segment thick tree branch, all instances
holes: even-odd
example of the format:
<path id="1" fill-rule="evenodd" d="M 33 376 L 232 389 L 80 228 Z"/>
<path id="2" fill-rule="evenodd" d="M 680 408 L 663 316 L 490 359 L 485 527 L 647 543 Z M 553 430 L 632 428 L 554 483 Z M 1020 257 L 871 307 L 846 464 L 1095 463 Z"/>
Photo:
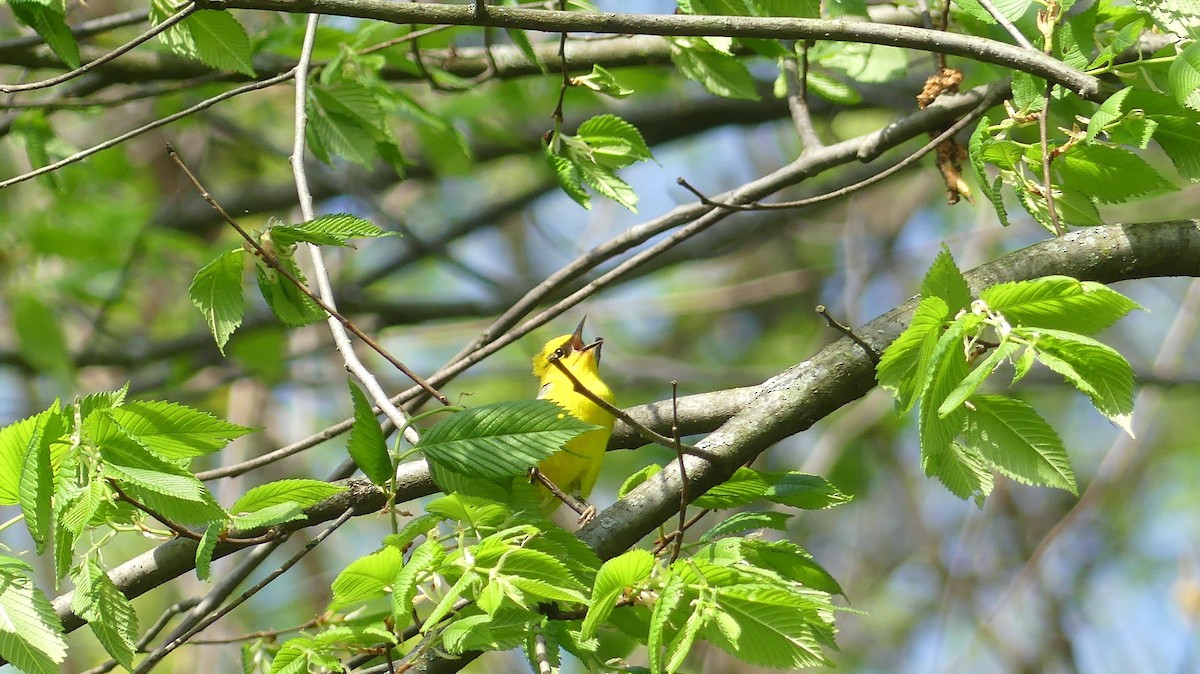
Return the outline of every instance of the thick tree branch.
<path id="1" fill-rule="evenodd" d="M 483 11 L 476 12 L 473 6 L 420 3 L 397 3 L 386 0 L 195 0 L 196 6 L 209 9 L 232 8 L 270 10 L 294 13 L 317 13 L 377 20 L 400 24 L 412 23 L 487 26 L 554 32 L 655 35 L 670 36 L 716 36 L 794 40 L 838 40 L 895 46 L 964 57 L 1031 73 L 1069 89 L 1084 98 L 1098 102 L 1103 99 L 1099 80 L 1047 55 L 985 38 L 905 26 L 882 25 L 864 21 L 780 18 L 573 12 L 483 6 Z"/>
<path id="2" fill-rule="evenodd" d="M 718 415 L 733 413 L 730 419 L 696 445 L 723 458 L 716 462 L 688 456 L 689 493 L 693 498 L 727 478 L 735 469 L 781 439 L 803 431 L 835 410 L 865 395 L 875 384 L 874 367 L 860 347 L 844 337 L 813 356 L 755 388 L 727 392 L 731 398 L 706 420 L 696 413 L 696 405 L 715 404 L 704 396 L 680 399 L 680 423 L 683 434 L 702 432 L 719 420 Z M 1174 276 L 1200 277 L 1200 220 L 1103 226 L 1081 230 L 1016 251 L 966 274 L 974 291 L 993 284 L 1059 274 L 1108 283 L 1139 278 Z M 606 511 L 579 534 L 603 559 L 619 553 L 677 513 L 680 483 L 678 466 L 674 462 Z M 177 538 L 120 565 L 109 576 L 128 597 L 136 597 L 194 568 L 196 542 Z M 306 519 L 283 526 L 289 531 L 333 520 L 351 506 L 357 514 L 374 513 L 386 503 L 386 496 L 364 480 L 349 480 L 350 490 L 309 510 Z M 910 300 L 858 329 L 857 333 L 879 353 L 906 327 L 916 301 Z M 423 461 L 403 465 L 397 485 L 397 503 L 413 499 L 435 491 Z M 659 429 L 670 427 L 670 400 L 630 410 L 633 416 Z M 53 603 L 68 632 L 84 623 L 70 608 L 71 592 L 55 599 Z M 627 443 L 632 432 L 617 427 L 614 445 Z M 214 558 L 224 557 L 242 546 L 218 545 Z"/>

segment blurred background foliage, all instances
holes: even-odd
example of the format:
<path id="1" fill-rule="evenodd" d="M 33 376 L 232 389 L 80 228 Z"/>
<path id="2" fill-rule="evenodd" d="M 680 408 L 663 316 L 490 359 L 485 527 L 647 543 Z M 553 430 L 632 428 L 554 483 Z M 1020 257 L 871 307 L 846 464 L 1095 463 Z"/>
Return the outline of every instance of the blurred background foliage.
<path id="1" fill-rule="evenodd" d="M 1124 436 L 1051 375 L 1032 376 L 1016 386 L 1061 432 L 1084 490 L 1081 497 L 1002 480 L 981 509 L 921 475 L 913 418 L 896 419 L 889 396 L 878 390 L 764 454 L 759 467 L 820 473 L 856 498 L 847 507 L 797 516 L 789 533 L 841 582 L 853 612 L 840 615 L 839 670 L 854 673 L 1047 672 L 1191 672 L 1200 670 L 1195 623 L 1200 610 L 1200 471 L 1195 427 L 1200 403 L 1199 291 L 1186 279 L 1125 282 L 1117 288 L 1145 306 L 1102 336 L 1134 364 L 1141 386 L 1133 440 Z M 182 401 L 263 431 L 237 442 L 216 460 L 228 464 L 300 439 L 350 415 L 342 367 L 323 324 L 287 332 L 257 303 L 222 359 L 186 293 L 193 273 L 217 253 L 241 245 L 168 161 L 162 145 L 170 141 L 246 228 L 264 228 L 269 217 L 296 221 L 289 165 L 291 88 L 279 87 L 231 100 L 37 180 L 0 191 L 0 424 L 22 418 L 53 400 L 130 384 L 133 395 Z M 449 125 L 441 131 L 400 116 L 393 122 L 409 165 L 404 179 L 390 168 L 309 162 L 321 212 L 353 211 L 401 235 L 330 254 L 341 306 L 417 372 L 432 372 L 525 291 L 588 249 L 693 197 L 673 182 L 681 175 L 709 195 L 736 187 L 792 160 L 800 149 L 784 103 L 770 96 L 771 69 L 761 70 L 762 101 L 716 100 L 667 64 L 617 69 L 621 81 L 641 95 L 619 102 L 573 88 L 565 98 L 566 126 L 610 110 L 639 126 L 656 159 L 621 172 L 641 198 L 636 215 L 600 198 L 585 212 L 558 190 L 539 150 L 559 86 L 554 74 L 484 82 L 463 91 L 435 91 L 421 81 L 396 84 L 397 90 Z M 838 337 L 813 310 L 820 303 L 845 323 L 858 326 L 913 294 L 942 241 L 965 269 L 1046 237 L 1043 229 L 1022 213 L 1004 230 L 988 203 L 946 205 L 940 176 L 927 162 L 845 200 L 794 212 L 740 213 L 468 371 L 443 389 L 453 400 L 476 404 L 534 396 L 528 358 L 547 337 L 567 331 L 586 311 L 590 333 L 606 337 L 602 368 L 624 407 L 668 398 L 672 379 L 684 394 L 753 385 L 799 362 Z M 269 589 L 204 634 L 210 641 L 301 624 L 324 610 L 330 580 L 346 562 L 370 550 L 387 530 L 385 517 L 360 517 Z M 0 106 L 0 175 L 28 171 L 26 127 L 41 120 L 53 126 L 50 155 L 63 155 L 213 95 L 228 85 L 209 83 L 121 106 L 32 110 Z M 933 59 L 917 53 L 908 70 L 859 87 L 864 102 L 846 107 L 813 101 L 817 130 L 827 142 L 850 137 L 905 114 Z M 336 439 L 254 473 L 212 485 L 226 506 L 253 484 L 294 476 L 324 476 L 344 459 L 344 440 Z M 1196 214 L 1200 190 L 1105 210 L 1110 220 L 1150 221 Z M 159 671 L 233 671 L 238 648 L 196 641 Z M 301 19 L 249 13 L 239 16 L 276 55 L 294 52 Z M 605 506 L 626 474 L 673 455 L 650 448 L 611 455 L 594 499 Z M 175 602 L 205 590 L 187 576 L 135 601 L 144 625 Z M 684 671 L 754 671 L 713 648 L 701 647 Z M 331 59 L 358 24 L 330 19 L 322 29 L 316 59 Z M 68 671 L 80 671 L 101 659 L 90 633 L 72 634 Z M 421 49 L 479 45 L 477 29 L 451 29 L 423 39 Z M 781 195 L 785 198 L 843 183 L 864 168 L 852 165 Z M 70 9 L 72 22 L 137 7 L 106 0 Z M 379 360 L 369 360 L 389 391 L 407 383 Z M 969 84 L 996 77 L 996 70 L 965 64 Z M 3 543 L 23 550 L 25 532 L 18 526 L 3 532 Z M 473 672 L 525 667 L 486 658 Z M 14 317 L 22 306 L 39 319 L 23 332 Z M 123 542 L 125 559 L 156 542 Z M 105 87 L 114 95 L 144 86 L 134 83 Z M 637 11 L 669 11 L 672 3 L 654 2 Z M 374 39 L 407 31 L 384 26 Z"/>

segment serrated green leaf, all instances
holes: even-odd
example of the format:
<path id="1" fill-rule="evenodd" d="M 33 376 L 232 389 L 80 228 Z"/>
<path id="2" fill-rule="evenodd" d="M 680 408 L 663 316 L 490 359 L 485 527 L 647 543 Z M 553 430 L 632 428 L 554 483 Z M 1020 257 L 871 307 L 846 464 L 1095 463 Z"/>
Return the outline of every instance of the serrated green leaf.
<path id="1" fill-rule="evenodd" d="M 348 383 L 352 400 L 354 421 L 348 442 L 348 452 L 364 475 L 376 485 L 386 484 L 393 477 L 393 467 L 382 430 L 369 401 L 360 388 L 351 379 Z"/>
<path id="2" fill-rule="evenodd" d="M 970 305 L 973 296 L 965 279 L 959 270 L 948 248 L 944 244 L 923 279 L 920 292 L 922 297 L 938 297 L 946 303 L 948 314 L 954 314 Z"/>
<path id="3" fill-rule="evenodd" d="M 256 530 L 295 520 L 302 519 L 304 515 L 303 509 L 297 504 L 293 502 L 286 502 L 272 505 L 247 513 L 232 515 L 230 527 L 240 531 Z"/>
<path id="4" fill-rule="evenodd" d="M 968 155 L 979 188 L 992 204 L 1002 225 L 1008 227 L 1008 221 L 1000 190 L 1003 181 L 998 177 L 994 183 L 989 179 L 985 166 L 984 154 L 989 145 L 994 142 L 989 132 L 991 121 L 988 116 L 983 116 L 970 136 Z"/>
<path id="5" fill-rule="evenodd" d="M 787 522 L 791 515 L 787 513 L 760 511 L 752 511 L 733 514 L 715 525 L 700 538 L 700 542 L 706 542 L 730 535 L 764 529 L 772 529 L 786 532 Z"/>
<path id="6" fill-rule="evenodd" d="M 1064 447 L 1052 427 L 1027 403 L 1002 395 L 980 395 L 971 398 L 972 411 L 967 416 L 964 434 L 967 443 L 1002 473 L 1023 483 L 1061 488 L 1077 494 L 1075 478 Z"/>
<path id="7" fill-rule="evenodd" d="M 26 526 L 33 541 L 38 555 L 43 554 L 48 542 L 53 543 L 51 535 L 53 479 L 50 454 L 50 442 L 58 437 L 64 430 L 61 415 L 48 411 L 41 414 L 30 438 L 23 459 L 18 488 L 19 501 Z"/>
<path id="8" fill-rule="evenodd" d="M 764 477 L 770 485 L 762 495 L 768 500 L 777 503 L 807 510 L 827 509 L 850 501 L 851 497 L 843 492 L 823 477 L 794 471 L 765 473 Z"/>
<path id="9" fill-rule="evenodd" d="M 554 153 L 549 146 L 545 148 L 544 156 L 549 165 L 554 171 L 559 184 L 565 193 L 581 206 L 590 210 L 590 197 L 583 187 L 583 179 L 575 164 L 565 157 Z"/>
<path id="10" fill-rule="evenodd" d="M 589 639 L 595 636 L 611 614 L 619 597 L 626 589 L 636 586 L 649 578 L 655 567 L 655 557 L 647 551 L 634 548 L 603 563 L 597 573 L 587 614 L 581 626 L 581 638 Z"/>
<path id="11" fill-rule="evenodd" d="M 336 577 L 331 586 L 333 597 L 330 606 L 332 610 L 384 596 L 391 590 L 391 584 L 403 565 L 402 555 L 399 549 L 391 546 L 385 546 L 379 550 L 362 557 L 352 562 Z"/>
<path id="12" fill-rule="evenodd" d="M 584 586 L 577 581 L 563 562 L 544 552 L 528 548 L 517 548 L 503 554 L 495 570 L 505 575 L 512 585 L 537 600 L 544 600 L 586 603 L 587 598 L 584 593 Z M 482 565 L 486 565 L 486 561 L 481 554 L 478 562 Z M 491 577 L 495 579 L 497 574 L 493 573 Z"/>
<path id="13" fill-rule="evenodd" d="M 225 531 L 226 523 L 222 521 L 217 521 L 209 524 L 206 528 L 197 547 L 195 561 L 196 577 L 202 581 L 209 581 L 211 576 L 211 564 L 216 545 L 219 541 L 221 534 Z"/>
<path id="14" fill-rule="evenodd" d="M 243 514 L 253 512 L 285 503 L 294 503 L 301 508 L 305 509 L 346 491 L 347 487 L 309 479 L 286 479 L 268 483 L 252 488 L 239 498 L 229 510 L 234 514 Z"/>
<path id="15" fill-rule="evenodd" d="M 309 296 L 301 291 L 292 281 L 264 263 L 258 262 L 255 266 L 258 285 L 264 299 L 274 315 L 287 326 L 298 327 L 326 319 L 327 315 Z M 306 279 L 292 255 L 276 255 L 275 259 L 299 283 L 306 284 Z"/>
<path id="16" fill-rule="evenodd" d="M 1065 186 L 1104 203 L 1119 203 L 1157 191 L 1175 189 L 1173 185 L 1152 168 L 1145 160 L 1126 150 L 1116 147 L 1094 144 L 1075 146 L 1056 160 L 1053 165 L 1061 177 Z"/>
<path id="17" fill-rule="evenodd" d="M 807 77 L 807 84 L 810 91 L 827 100 L 838 105 L 851 106 L 861 103 L 862 97 L 860 93 L 851 86 L 821 72 L 808 72 Z"/>
<path id="18" fill-rule="evenodd" d="M 548 66 L 538 58 L 536 53 L 526 31 L 518 29 L 506 28 L 505 32 L 509 39 L 522 53 L 531 63 L 537 66 L 540 71 L 544 74 L 548 72 Z"/>
<path id="19" fill-rule="evenodd" d="M 663 671 L 663 649 L 665 645 L 671 614 L 680 606 L 685 596 L 685 584 L 680 574 L 670 573 L 667 578 L 653 607 L 650 619 L 647 644 L 650 668 L 656 672 Z"/>
<path id="20" fill-rule="evenodd" d="M 1116 92 L 1107 98 L 1096 110 L 1092 115 L 1089 121 L 1085 138 L 1087 142 L 1091 142 L 1102 132 L 1126 114 L 1124 106 L 1126 98 L 1135 90 L 1131 87 L 1127 87 Z"/>
<path id="21" fill-rule="evenodd" d="M 662 470 L 662 466 L 655 464 L 650 464 L 635 472 L 626 478 L 618 490 L 617 498 L 623 498 L 634 489 L 642 484 L 648 479 Z"/>
<path id="22" fill-rule="evenodd" d="M 717 609 L 728 616 L 739 629 L 733 636 L 720 629 L 704 629 L 705 636 L 723 650 L 752 665 L 782 669 L 790 669 L 832 664 L 822 651 L 822 645 L 830 644 L 832 632 L 832 617 L 821 614 L 820 603 L 780 588 L 751 586 L 722 587 L 717 594 Z"/>
<path id="23" fill-rule="evenodd" d="M 27 0 L 9 0 L 8 4 L 17 20 L 33 29 L 62 61 L 72 69 L 80 68 L 81 62 L 77 42 L 65 20 L 65 14 L 62 2 L 45 3 Z"/>
<path id="24" fill-rule="evenodd" d="M 342 213 L 319 216 L 309 221 L 294 225 L 276 225 L 270 229 L 271 240 L 277 245 L 287 246 L 302 242 L 324 245 L 347 246 L 348 239 L 361 238 L 377 238 L 394 235 L 394 232 L 387 232 L 364 218 Z"/>
<path id="25" fill-rule="evenodd" d="M 189 288 L 189 296 L 194 305 L 204 314 L 208 327 L 223 355 L 225 346 L 233 332 L 241 325 L 244 312 L 244 301 L 242 293 L 241 280 L 243 259 L 242 250 L 238 249 L 223 254 L 199 270 Z"/>
<path id="26" fill-rule="evenodd" d="M 697 37 L 667 37 L 672 60 L 684 76 L 700 83 L 711 93 L 728 98 L 755 100 L 759 99 L 753 79 L 745 66 L 737 58 L 719 51 L 703 38 Z"/>
<path id="27" fill-rule="evenodd" d="M 604 164 L 598 162 L 596 152 L 581 137 L 563 137 L 565 156 L 572 166 L 574 171 L 583 181 L 602 195 L 618 203 L 636 213 L 637 195 L 630 186 L 617 176 L 613 169 Z"/>
<path id="28" fill-rule="evenodd" d="M 1171 161 L 1180 175 L 1192 182 L 1200 181 L 1200 125 L 1195 118 L 1179 116 L 1158 116 L 1153 119 L 1157 124 L 1154 130 L 1153 137 Z"/>
<path id="29" fill-rule="evenodd" d="M 177 28 L 188 31 L 195 49 L 194 57 L 213 68 L 231 70 L 252 77 L 256 74 L 251 61 L 251 51 L 249 39 L 245 30 L 241 25 L 228 11 L 201 10 L 194 13 L 179 24 Z"/>
<path id="30" fill-rule="evenodd" d="M 1068 189 L 1056 190 L 1054 198 L 1056 210 L 1062 222 L 1074 226 L 1091 226 L 1105 224 L 1093 200 L 1082 194 Z"/>
<path id="31" fill-rule="evenodd" d="M 741 466 L 728 480 L 710 489 L 704 494 L 696 498 L 692 503 L 698 507 L 708 509 L 726 509 L 746 505 L 765 495 L 770 485 L 767 479 L 759 471 Z"/>
<path id="32" fill-rule="evenodd" d="M 0 505 L 12 505 L 20 503 L 19 487 L 25 461 L 33 437 L 40 434 L 40 429 L 45 423 L 44 412 L 0 428 Z"/>
<path id="33" fill-rule="evenodd" d="M 96 412 L 84 420 L 84 430 L 100 449 L 105 476 L 123 482 L 129 482 L 170 497 L 201 503 L 213 500 L 207 488 L 188 471 L 142 447 L 112 421 L 107 412 Z"/>
<path id="34" fill-rule="evenodd" d="M 513 513 L 505 504 L 486 498 L 475 497 L 457 493 L 453 493 L 430 502 L 426 507 L 428 512 L 453 521 L 459 522 L 477 531 L 483 529 L 491 529 L 496 527 Z"/>
<path id="35" fill-rule="evenodd" d="M 757 568 L 768 570 L 787 580 L 796 582 L 806 587 L 832 594 L 844 595 L 842 588 L 830 573 L 814 560 L 808 552 L 799 546 L 789 541 L 767 541 L 751 538 L 742 538 L 736 542 L 742 559 Z"/>
<path id="36" fill-rule="evenodd" d="M 1039 361 L 1062 376 L 1079 390 L 1087 395 L 1098 411 L 1119 427 L 1131 435 L 1134 373 L 1128 362 L 1114 349 L 1097 341 L 1079 334 L 1059 330 L 1039 329 L 1021 329 L 1013 332 L 1032 341 Z"/>
<path id="37" fill-rule="evenodd" d="M 419 583 L 424 581 L 430 570 L 436 566 L 446 554 L 440 542 L 434 537 L 430 537 L 417 547 L 396 574 L 392 582 L 392 615 L 398 627 L 406 627 L 413 622 L 413 603 Z"/>
<path id="38" fill-rule="evenodd" d="M 35 291 L 18 291 L 9 297 L 9 315 L 18 340 L 18 352 L 35 369 L 52 375 L 64 385 L 70 382 L 74 366 L 56 311 Z"/>
<path id="39" fill-rule="evenodd" d="M 615 98 L 624 98 L 634 93 L 634 89 L 629 89 L 619 82 L 611 72 L 599 65 L 594 65 L 592 70 L 589 74 L 572 79 L 575 84 Z"/>
<path id="40" fill-rule="evenodd" d="M 979 324 L 979 317 L 968 314 L 953 323 L 939 339 L 931 354 L 918 408 L 918 423 L 923 469 L 926 475 L 938 477 L 945 485 L 962 498 L 982 489 L 984 485 L 979 473 L 969 462 L 963 463 L 960 452 L 955 451 L 954 439 L 961 430 L 965 415 L 961 409 L 953 411 L 943 417 L 937 413 L 940 405 L 965 377 L 969 370 L 962 348 L 963 337 Z M 963 480 L 973 475 L 979 478 Z"/>
<path id="41" fill-rule="evenodd" d="M 219 419 L 205 412 L 178 403 L 163 401 L 132 401 L 106 412 L 113 421 L 138 443 L 166 459 L 187 459 L 208 454 L 224 447 L 230 441 L 255 430 Z"/>
<path id="42" fill-rule="evenodd" d="M 495 404 L 464 410 L 451 415 L 426 431 L 417 447 L 429 460 L 440 463 L 461 474 L 497 481 L 524 474 L 542 460 L 557 452 L 565 442 L 596 427 L 578 420 L 550 400 L 531 400 Z"/>
<path id="43" fill-rule="evenodd" d="M 877 366 L 877 378 L 881 387 L 891 392 L 895 399 L 898 414 L 903 415 L 910 410 L 920 394 L 926 372 L 930 366 L 930 360 L 941 335 L 941 328 L 949 313 L 949 308 L 943 300 L 937 297 L 924 297 L 919 303 L 907 328 L 884 351 Z"/>
<path id="44" fill-rule="evenodd" d="M 107 652 L 124 667 L 131 672 L 135 645 L 138 634 L 137 616 L 130 602 L 103 570 L 92 558 L 73 577 L 76 588 L 71 605 L 72 609 L 89 624 L 90 628 Z"/>
<path id="45" fill-rule="evenodd" d="M 938 415 L 944 417 L 956 409 L 972 396 L 985 379 L 989 376 L 1008 358 L 1019 349 L 1021 345 L 1011 341 L 1004 341 L 997 347 L 991 350 L 987 357 L 974 366 L 967 376 L 954 388 L 940 405 L 938 409 Z"/>
<path id="46" fill-rule="evenodd" d="M 991 310 L 1002 313 L 1011 325 L 1018 326 L 1054 329 L 1087 334 L 1092 334 L 1107 328 L 1130 311 L 1141 307 L 1123 295 L 1101 283 L 1077 280 L 1066 276 L 1050 276 L 1032 280 L 997 284 L 982 291 L 981 298 Z"/>
<path id="47" fill-rule="evenodd" d="M 1184 37 L 1195 39 L 1200 39 L 1200 3 L 1195 0 L 1135 0 L 1133 4 L 1140 10 L 1148 14 L 1163 31 Z"/>
<path id="48" fill-rule="evenodd" d="M 578 126 L 577 135 L 586 142 L 596 163 L 611 169 L 623 168 L 637 161 L 652 159 L 650 150 L 638 129 L 634 126 L 616 115 L 605 114 L 590 118 Z"/>
<path id="49" fill-rule="evenodd" d="M 30 578 L 31 569 L 23 562 L 15 558 L 0 555 L 0 656 L 27 674 L 57 674 L 66 657 L 67 649 L 60 621 L 52 606 L 43 593 Z"/>
<path id="50" fill-rule="evenodd" d="M 349 91 L 341 91 L 336 95 L 325 88 L 315 87 L 310 90 L 308 104 L 309 124 L 307 128 L 307 136 L 314 154 L 324 162 L 330 163 L 330 153 L 370 169 L 377 154 L 378 126 L 379 118 L 370 119 L 360 114 L 340 100 L 340 95 L 353 93 Z M 366 99 L 360 90 L 359 96 L 352 96 L 354 102 L 362 103 Z M 382 117 L 382 110 L 377 113 Z"/>

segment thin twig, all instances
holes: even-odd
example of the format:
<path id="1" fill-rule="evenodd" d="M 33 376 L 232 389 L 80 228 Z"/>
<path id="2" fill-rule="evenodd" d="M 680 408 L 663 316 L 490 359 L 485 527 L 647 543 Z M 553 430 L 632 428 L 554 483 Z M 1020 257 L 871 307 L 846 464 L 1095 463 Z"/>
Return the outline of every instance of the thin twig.
<path id="1" fill-rule="evenodd" d="M 407 416 L 393 404 L 375 377 L 357 356 L 344 327 L 344 319 L 334 317 L 336 305 L 323 254 L 319 246 L 307 244 L 313 268 L 313 274 L 321 299 L 331 310 L 328 324 L 337 349 L 342 356 L 347 369 L 365 386 L 372 399 L 397 428 L 403 428 L 406 438 L 414 445 L 420 440 L 417 431 L 409 425 Z M 306 146 L 307 106 L 307 82 L 319 19 L 319 14 L 310 14 L 298 63 L 295 94 L 293 147 L 290 161 L 302 216 L 306 222 L 316 217 L 304 163 Z"/>
<path id="2" fill-rule="evenodd" d="M 387 361 L 407 376 L 430 395 L 446 405 L 451 404 L 449 400 L 426 381 L 393 356 L 373 339 L 367 335 L 352 322 L 312 291 L 276 259 L 274 255 L 267 251 L 237 223 L 211 195 L 170 144 L 168 144 L 168 154 L 198 191 L 203 199 L 248 242 L 260 259 L 292 284 L 327 313 L 338 320 L 348 330 L 360 339 Z"/>
<path id="3" fill-rule="evenodd" d="M 560 359 L 552 355 L 548 360 L 555 367 L 567 377 L 572 384 L 574 391 L 583 395 L 606 412 L 625 423 L 647 441 L 668 448 L 676 447 L 676 442 L 670 438 L 656 432 L 633 419 L 630 415 L 590 390 L 562 363 Z M 702 451 L 690 445 L 680 444 L 680 448 L 684 453 L 711 458 L 711 454 Z"/>
<path id="4" fill-rule="evenodd" d="M 194 645 L 224 645 L 264 638 L 271 638 L 299 631 L 320 625 L 323 621 L 321 617 L 315 617 L 303 623 L 292 627 L 258 631 L 227 638 L 213 639 L 193 639 L 189 642 Z"/>
<path id="5" fill-rule="evenodd" d="M 686 523 L 686 512 L 689 501 L 688 490 L 688 478 L 685 463 L 685 455 L 682 449 L 678 420 L 678 380 L 672 380 L 672 437 L 674 441 L 674 447 L 676 451 L 681 478 L 679 516 L 679 531 L 684 531 Z M 678 559 L 682 548 L 683 535 L 675 538 L 675 545 L 670 559 L 671 563 Z"/>
<path id="6" fill-rule="evenodd" d="M 1055 235 L 1061 237 L 1065 231 L 1062 227 L 1055 203 L 1051 170 L 1052 155 L 1049 148 L 1048 133 L 1048 118 L 1052 92 L 1054 84 L 1047 80 L 1041 108 L 1038 114 L 1039 143 L 1042 155 L 1041 162 L 1043 189 L 1049 219 Z M 1038 24 L 1043 36 L 1043 52 L 1047 55 L 1052 54 L 1054 28 L 1060 15 L 1057 0 L 1049 0 L 1046 9 L 1038 11 Z"/>
<path id="7" fill-rule="evenodd" d="M 995 19 L 997 23 L 1007 31 L 1017 44 L 1028 49 L 1036 49 L 1034 46 L 1006 16 L 989 0 L 977 0 L 978 3 Z"/>
<path id="8" fill-rule="evenodd" d="M 871 347 L 871 346 L 860 337 L 849 327 L 839 322 L 829 313 L 824 305 L 817 305 L 816 312 L 822 316 L 830 327 L 840 332 L 864 350 L 869 359 L 875 364 L 879 364 L 879 356 Z"/>
<path id="9" fill-rule="evenodd" d="M 530 479 L 536 481 L 548 490 L 560 501 L 564 503 L 578 514 L 582 523 L 586 517 L 589 521 L 595 512 L 595 508 L 564 491 L 539 469 L 535 467 L 529 471 Z"/>
<path id="10" fill-rule="evenodd" d="M 778 210 L 800 208 L 842 197 L 881 181 L 905 168 L 937 148 L 943 141 L 954 136 L 973 122 L 993 105 L 991 99 L 985 99 L 974 109 L 912 154 L 890 167 L 854 184 L 826 193 L 803 199 L 785 202 L 763 203 L 756 201 L 744 204 L 735 204 L 715 201 L 709 198 L 681 177 L 675 182 L 697 197 L 703 205 L 736 211 Z"/>
<path id="11" fill-rule="evenodd" d="M 124 492 L 115 481 L 110 479 L 109 483 L 118 498 L 128 503 L 137 509 L 149 515 L 164 525 L 179 537 L 200 541 L 202 536 L 176 523 L 157 511 Z M 269 542 L 278 538 L 280 534 L 273 531 L 256 537 L 233 537 L 222 534 L 218 539 L 222 542 L 239 545 L 255 545 Z"/>
<path id="12" fill-rule="evenodd" d="M 188 108 L 134 129 L 130 131 L 42 167 L 0 182 L 0 190 L 54 171 L 88 157 L 96 153 L 116 146 L 132 138 L 174 122 L 208 108 L 220 102 L 247 92 L 263 89 L 288 80 L 295 75 L 293 69 L 265 80 L 250 83 L 222 93 Z"/>
<path id="13" fill-rule="evenodd" d="M 944 0 L 942 8 L 939 30 L 942 32 L 948 32 L 951 0 Z M 939 70 L 945 70 L 947 66 L 945 53 L 938 51 L 936 55 Z"/>
<path id="14" fill-rule="evenodd" d="M 808 42 L 804 41 L 798 44 L 801 53 L 799 65 L 794 58 L 783 59 L 783 72 L 788 93 L 787 100 L 793 124 L 800 139 L 803 153 L 824 146 L 815 130 L 807 100 L 808 46 Z"/>
<path id="15" fill-rule="evenodd" d="M 299 551 L 256 584 L 244 592 L 228 604 L 199 622 L 197 625 L 181 636 L 162 645 L 143 660 L 135 670 L 133 674 L 145 674 L 166 656 L 180 646 L 252 597 L 292 567 L 338 528 L 352 517 L 354 509 L 349 507 L 346 511 L 312 539 Z"/>
<path id="16" fill-rule="evenodd" d="M 185 19 L 199 8 L 194 4 L 189 3 L 183 9 L 124 44 L 98 58 L 75 69 L 48 79 L 25 84 L 16 84 L 10 85 L 0 84 L 0 92 L 10 93 L 34 90 L 50 87 L 78 77 L 103 64 L 113 60 L 172 27 Z"/>
<path id="17" fill-rule="evenodd" d="M 561 77 L 561 84 L 558 99 L 555 107 L 552 113 L 551 117 L 555 123 L 555 132 L 560 131 L 563 123 L 563 108 L 566 91 L 571 85 L 571 79 L 569 73 L 565 51 L 568 33 L 564 31 L 560 35 L 558 54 L 560 63 Z M 565 11 L 566 0 L 559 0 L 559 11 Z"/>

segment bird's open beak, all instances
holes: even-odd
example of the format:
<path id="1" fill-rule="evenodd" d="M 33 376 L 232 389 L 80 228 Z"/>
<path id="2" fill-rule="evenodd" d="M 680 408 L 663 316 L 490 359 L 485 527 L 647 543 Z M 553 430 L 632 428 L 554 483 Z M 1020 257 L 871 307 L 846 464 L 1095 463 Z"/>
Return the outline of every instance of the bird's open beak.
<path id="1" fill-rule="evenodd" d="M 572 335 L 570 345 L 573 350 L 578 352 L 586 350 L 588 348 L 583 339 L 583 331 L 586 320 L 586 315 L 584 315 Z"/>
<path id="2" fill-rule="evenodd" d="M 584 352 L 594 350 L 594 356 L 597 363 L 599 363 L 603 338 L 599 337 L 593 342 L 589 344 L 585 343 L 583 339 L 583 330 L 586 319 L 586 314 L 581 320 L 572 336 L 571 347 L 577 352 Z"/>

